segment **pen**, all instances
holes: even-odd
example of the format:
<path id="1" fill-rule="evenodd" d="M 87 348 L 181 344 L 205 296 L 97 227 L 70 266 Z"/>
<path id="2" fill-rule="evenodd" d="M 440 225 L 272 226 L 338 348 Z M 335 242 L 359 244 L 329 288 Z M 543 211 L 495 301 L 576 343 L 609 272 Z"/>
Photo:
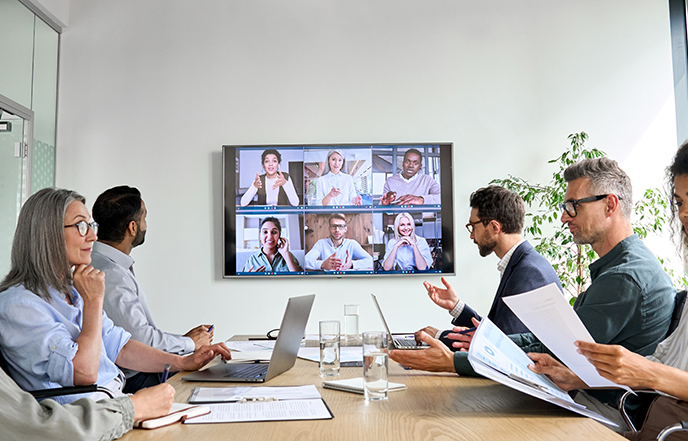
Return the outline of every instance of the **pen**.
<path id="1" fill-rule="evenodd" d="M 161 383 L 165 383 L 167 380 L 169 375 L 170 369 L 170 365 L 168 364 L 166 364 L 162 375 L 161 382 Z"/>
<path id="2" fill-rule="evenodd" d="M 461 331 L 459 331 L 458 334 L 464 335 L 475 331 L 477 328 L 475 327 L 474 327 Z"/>
<path id="3" fill-rule="evenodd" d="M 207 332 L 209 332 L 213 331 L 214 327 L 214 323 L 213 325 L 211 325 Z"/>
<path id="4" fill-rule="evenodd" d="M 237 401 L 243 403 L 250 402 L 270 402 L 279 401 L 279 399 L 275 397 L 244 397 L 240 399 Z"/>
<path id="5" fill-rule="evenodd" d="M 517 375 L 513 373 L 509 373 L 508 377 L 514 380 L 526 385 L 540 390 L 541 391 L 545 392 L 549 392 L 547 388 L 544 386 Z"/>

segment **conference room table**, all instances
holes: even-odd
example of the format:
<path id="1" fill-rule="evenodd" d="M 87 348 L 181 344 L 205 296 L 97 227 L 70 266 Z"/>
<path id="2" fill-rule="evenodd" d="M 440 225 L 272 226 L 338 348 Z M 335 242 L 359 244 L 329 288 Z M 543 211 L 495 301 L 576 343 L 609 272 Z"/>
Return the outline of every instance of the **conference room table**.
<path id="1" fill-rule="evenodd" d="M 372 440 L 389 441 L 418 440 L 489 440 L 493 441 L 544 440 L 621 440 L 625 439 L 600 423 L 483 378 L 463 377 L 453 374 L 407 370 L 391 360 L 389 366 L 389 382 L 406 384 L 407 390 L 390 392 L 388 400 L 366 403 L 362 395 L 323 388 L 318 363 L 298 358 L 294 367 L 263 384 L 267 386 L 294 386 L 315 384 L 335 418 L 327 420 L 229 423 L 223 424 L 177 424 L 153 430 L 133 430 L 120 439 L 127 441 L 164 440 L 204 441 L 227 440 Z M 241 384 L 185 382 L 180 379 L 189 372 L 180 372 L 168 381 L 176 388 L 175 401 L 186 403 L 195 386 L 233 387 Z M 362 377 L 362 367 L 342 367 L 339 376 L 328 379 L 343 379 Z M 233 340 L 244 337 L 236 335 Z"/>

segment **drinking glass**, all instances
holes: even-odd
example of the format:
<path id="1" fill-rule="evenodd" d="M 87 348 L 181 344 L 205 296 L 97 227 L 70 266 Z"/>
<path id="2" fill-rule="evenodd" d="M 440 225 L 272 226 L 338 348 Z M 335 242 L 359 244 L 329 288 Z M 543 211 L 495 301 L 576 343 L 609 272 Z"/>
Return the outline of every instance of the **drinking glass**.
<path id="1" fill-rule="evenodd" d="M 364 393 L 366 402 L 384 400 L 388 399 L 388 336 L 386 332 L 379 332 L 364 332 L 362 341 L 363 353 L 363 361 Z"/>
<path id="2" fill-rule="evenodd" d="M 344 332 L 347 345 L 351 345 L 351 346 L 359 344 L 359 305 L 355 304 L 344 305 Z"/>
<path id="3" fill-rule="evenodd" d="M 323 377 L 338 376 L 340 369 L 340 321 L 319 321 L 319 328 L 320 362 L 320 375 Z"/>

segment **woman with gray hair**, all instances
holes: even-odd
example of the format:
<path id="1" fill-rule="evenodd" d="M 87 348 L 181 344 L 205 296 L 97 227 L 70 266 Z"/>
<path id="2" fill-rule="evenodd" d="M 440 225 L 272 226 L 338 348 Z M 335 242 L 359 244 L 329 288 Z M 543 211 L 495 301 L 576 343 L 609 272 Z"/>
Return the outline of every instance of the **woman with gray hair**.
<path id="1" fill-rule="evenodd" d="M 401 270 L 425 270 L 431 268 L 433 260 L 430 249 L 425 238 L 415 235 L 415 222 L 410 213 L 404 212 L 397 215 L 394 222 L 394 229 L 395 237 L 389 241 L 386 247 L 386 252 L 383 267 L 386 272 L 394 269 Z"/>
<path id="2" fill-rule="evenodd" d="M 316 205 L 362 205 L 362 197 L 357 194 L 353 179 L 351 176 L 343 172 L 345 161 L 343 150 L 336 149 L 329 151 L 327 156 L 326 173 L 315 181 L 316 187 Z"/>
<path id="3" fill-rule="evenodd" d="M 39 191 L 28 199 L 20 213 L 12 247 L 10 272 L 0 285 L 0 349 L 7 360 L 10 375 L 25 391 L 95 383 L 108 389 L 116 396 L 122 396 L 123 376 L 118 366 L 144 372 L 162 372 L 168 363 L 174 371 L 199 369 L 219 353 L 225 358 L 231 357 L 225 345 L 203 346 L 193 354 L 185 357 L 167 353 L 130 339 L 130 334 L 113 324 L 103 311 L 104 274 L 90 265 L 92 246 L 97 237 L 98 224 L 90 220 L 84 197 L 70 190 L 48 188 Z M 82 397 L 78 395 L 57 397 L 58 403 L 65 404 Z"/>

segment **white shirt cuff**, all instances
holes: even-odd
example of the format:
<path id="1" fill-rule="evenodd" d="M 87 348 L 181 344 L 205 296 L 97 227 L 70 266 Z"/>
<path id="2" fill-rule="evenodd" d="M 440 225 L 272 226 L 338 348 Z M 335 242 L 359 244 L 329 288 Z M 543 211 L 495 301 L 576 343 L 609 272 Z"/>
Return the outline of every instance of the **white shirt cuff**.
<path id="1" fill-rule="evenodd" d="M 455 306 L 450 312 L 450 315 L 456 318 L 461 314 L 465 306 L 465 304 L 463 301 L 459 300 Z"/>

